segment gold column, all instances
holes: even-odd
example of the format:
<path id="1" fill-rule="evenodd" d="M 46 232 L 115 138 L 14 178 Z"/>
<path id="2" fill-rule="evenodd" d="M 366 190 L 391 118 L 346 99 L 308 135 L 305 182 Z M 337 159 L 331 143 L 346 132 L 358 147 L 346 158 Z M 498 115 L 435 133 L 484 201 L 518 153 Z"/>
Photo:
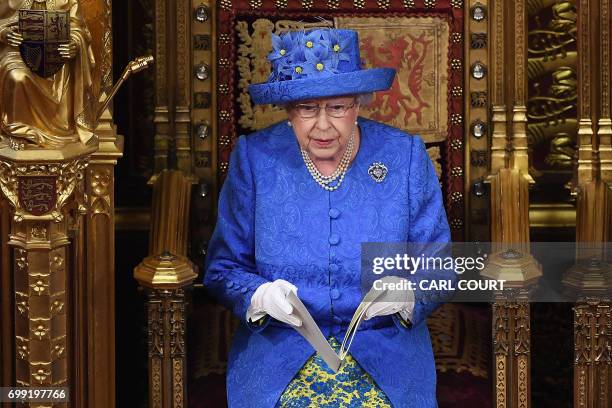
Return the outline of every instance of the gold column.
<path id="1" fill-rule="evenodd" d="M 577 183 L 582 185 L 595 179 L 597 170 L 594 164 L 597 160 L 595 151 L 597 148 L 594 144 L 594 130 L 596 111 L 592 106 L 596 106 L 596 93 L 593 89 L 597 82 L 597 72 L 599 63 L 596 58 L 597 50 L 597 41 L 596 30 L 599 12 L 597 4 L 599 0 L 580 0 L 578 6 L 578 52 L 579 56 L 578 67 L 578 78 L 580 86 L 578 88 L 578 111 L 579 117 Z M 595 21 L 596 26 L 592 27 Z"/>
<path id="2" fill-rule="evenodd" d="M 527 16 L 525 0 L 515 0 L 514 3 L 514 54 L 514 100 L 512 122 L 513 122 L 512 145 L 513 150 L 510 159 L 510 167 L 518 170 L 522 173 L 521 176 L 528 182 L 532 184 L 535 182 L 529 173 L 528 154 L 527 127 L 527 109 L 526 105 L 527 95 L 527 72 L 526 68 L 527 62 Z M 528 221 L 528 216 L 523 220 Z"/>
<path id="3" fill-rule="evenodd" d="M 83 188 L 84 173 L 90 154 L 97 149 L 96 145 L 86 146 L 76 143 L 59 150 L 42 149 L 15 151 L 9 148 L 0 149 L 0 189 L 13 209 L 8 245 L 12 248 L 14 301 L 14 385 L 25 387 L 69 387 L 71 383 L 72 336 L 74 332 L 68 309 L 70 304 L 70 243 L 68 235 L 69 223 L 85 211 Z M 30 407 L 49 407 L 48 403 L 29 403 Z M 53 406 L 68 406 L 64 403 Z"/>
<path id="4" fill-rule="evenodd" d="M 575 349 L 574 370 L 574 407 L 597 408 L 606 408 L 610 406 L 610 367 L 612 358 L 611 354 L 612 318 L 610 302 L 602 302 L 595 300 L 581 303 L 574 307 L 574 345 Z"/>
<path id="5" fill-rule="evenodd" d="M 149 296 L 148 305 L 149 404 L 151 408 L 181 408 L 187 406 L 185 391 L 186 383 L 186 368 L 184 335 L 185 331 L 185 290 L 197 276 L 196 267 L 186 258 L 191 185 L 191 179 L 179 171 L 163 170 L 155 180 L 153 201 L 149 256 L 133 270 L 135 279 L 146 288 Z"/>
<path id="6" fill-rule="evenodd" d="M 505 58 L 505 39 L 504 24 L 505 18 L 504 13 L 505 9 L 504 0 L 497 0 L 492 3 L 492 16 L 490 20 L 490 31 L 492 36 L 490 49 L 493 55 L 490 56 L 492 75 L 491 91 L 492 118 L 493 126 L 491 146 L 491 163 L 490 174 L 495 174 L 502 168 L 506 167 L 508 161 L 506 149 L 507 141 L 507 117 L 505 95 L 505 68 L 504 64 Z"/>
<path id="7" fill-rule="evenodd" d="M 81 257 L 82 263 L 78 266 L 86 278 L 80 281 L 79 301 L 83 307 L 74 311 L 80 317 L 75 321 L 96 322 L 79 327 L 79 339 L 83 340 L 80 345 L 82 355 L 87 357 L 80 362 L 83 366 L 83 396 L 86 400 L 86 406 L 93 408 L 110 408 L 115 406 L 115 265 L 114 178 L 114 168 L 123 151 L 123 136 L 117 136 L 110 112 L 106 110 L 96 131 L 99 138 L 99 149 L 92 155 L 86 175 L 86 188 L 89 210 L 82 221 L 83 229 L 86 239 L 78 241 L 82 248 Z"/>
<path id="8" fill-rule="evenodd" d="M 492 254 L 482 276 L 493 279 L 503 279 L 511 290 L 497 295 L 493 307 L 493 319 L 495 394 L 495 407 L 500 408 L 513 407 L 528 408 L 530 404 L 530 307 L 528 302 L 530 289 L 541 275 L 541 267 L 529 252 L 529 184 L 534 182 L 528 171 L 526 98 L 527 88 L 526 79 L 527 49 L 525 0 L 506 1 L 498 0 L 492 4 L 490 27 L 492 38 L 492 113 L 493 128 L 491 152 L 491 171 L 487 181 L 490 185 Z M 509 48 L 503 44 L 513 44 Z"/>
<path id="9" fill-rule="evenodd" d="M 574 308 L 574 333 L 575 347 L 574 370 L 574 407 L 605 408 L 610 406 L 610 388 L 612 380 L 612 320 L 611 313 L 612 269 L 611 260 L 604 257 L 605 247 L 612 237 L 610 224 L 612 220 L 612 127 L 610 105 L 611 58 L 610 53 L 610 22 L 611 0 L 580 0 L 578 7 L 578 62 L 579 95 L 578 106 L 579 120 L 577 176 L 576 264 L 566 272 L 563 281 L 568 290 L 576 294 L 579 300 Z"/>
<path id="10" fill-rule="evenodd" d="M 14 363 L 14 356 L 12 326 L 12 318 L 14 309 L 13 302 L 13 290 L 10 249 L 8 244 L 10 228 L 10 210 L 8 202 L 3 199 L 3 195 L 0 193 L 0 286 L 1 290 L 0 297 L 0 368 L 0 386 L 7 387 L 13 385 L 12 379 L 12 375 Z"/>
<path id="11" fill-rule="evenodd" d="M 598 122 L 598 136 L 600 171 L 600 178 L 610 186 L 612 183 L 612 115 L 611 111 L 612 97 L 611 87 L 612 75 L 612 57 L 611 53 L 612 46 L 610 37 L 612 31 L 611 14 L 612 2 L 609 0 L 600 0 L 600 34 L 601 48 L 600 59 L 600 75 L 601 115 Z M 608 240 L 612 239 L 612 231 L 611 223 L 607 223 L 608 231 L 606 235 Z"/>
<path id="12" fill-rule="evenodd" d="M 612 45 L 611 41 L 612 29 L 612 0 L 601 0 L 600 15 L 601 34 L 600 35 L 601 47 L 600 45 L 601 53 L 600 59 L 601 63 L 600 77 L 601 116 L 599 120 L 598 138 L 600 174 L 600 179 L 604 185 L 603 201 L 604 215 L 602 224 L 603 228 L 602 235 L 605 242 L 612 242 L 612 107 Z M 608 263 L 612 262 L 609 258 Z"/>
<path id="13" fill-rule="evenodd" d="M 168 167 L 168 152 L 170 133 L 170 123 L 171 115 L 169 110 L 168 91 L 172 84 L 168 84 L 167 75 L 167 52 L 172 49 L 172 44 L 168 45 L 169 39 L 173 36 L 166 30 L 167 9 L 169 2 L 165 0 L 155 0 L 155 34 L 156 38 L 155 43 L 156 77 L 156 105 L 154 117 L 155 128 L 154 147 L 154 167 L 157 172 Z"/>
<path id="14" fill-rule="evenodd" d="M 500 297 L 493 305 L 493 334 L 495 377 L 495 407 L 528 407 L 530 403 L 530 383 L 529 379 L 530 355 L 530 326 L 528 298 L 527 291 L 518 291 L 511 295 L 513 300 L 509 301 Z M 524 298 L 517 303 L 517 298 Z"/>
<path id="15" fill-rule="evenodd" d="M 178 0 L 169 3 L 175 4 L 176 10 L 176 36 L 175 43 L 176 55 L 174 59 L 176 66 L 174 109 L 174 121 L 177 168 L 187 174 L 191 174 L 192 170 L 192 149 L 191 126 L 191 83 L 193 75 L 190 59 L 192 45 L 191 38 L 191 31 L 192 9 L 190 0 Z"/>
<path id="16" fill-rule="evenodd" d="M 192 13 L 190 0 L 156 0 L 155 28 L 156 32 L 156 104 L 154 121 L 156 127 L 154 149 L 155 174 L 166 168 L 175 167 L 190 175 L 192 170 L 191 109 L 191 85 L 192 71 L 190 59 L 191 39 L 191 17 Z"/>
<path id="17" fill-rule="evenodd" d="M 185 290 L 197 276 L 196 268 L 187 258 L 188 227 L 191 186 L 194 182 L 192 152 L 195 148 L 191 135 L 192 107 L 192 77 L 194 73 L 191 58 L 192 37 L 191 22 L 193 13 L 191 0 L 156 0 L 156 56 L 157 64 L 155 121 L 156 125 L 155 150 L 155 172 L 150 182 L 154 187 L 149 255 L 134 271 L 135 277 L 148 293 L 149 381 L 149 405 L 153 408 L 183 407 L 187 405 L 185 399 L 186 374 L 184 337 L 185 327 Z M 177 171 L 167 171 L 174 167 Z"/>

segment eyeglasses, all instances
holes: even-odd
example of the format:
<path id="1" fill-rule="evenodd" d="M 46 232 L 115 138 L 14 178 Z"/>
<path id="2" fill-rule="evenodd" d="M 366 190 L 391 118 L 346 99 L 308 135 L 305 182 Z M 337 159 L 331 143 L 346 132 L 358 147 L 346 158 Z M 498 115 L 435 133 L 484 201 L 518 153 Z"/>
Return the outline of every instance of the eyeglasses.
<path id="1" fill-rule="evenodd" d="M 293 106 L 293 107 L 301 118 L 308 119 L 314 118 L 318 116 L 322 106 L 315 104 L 297 104 Z M 326 114 L 331 117 L 336 118 L 341 118 L 345 116 L 348 110 L 349 110 L 355 106 L 357 102 L 353 102 L 349 104 L 339 104 L 335 103 L 330 105 L 326 105 L 324 106 Z"/>

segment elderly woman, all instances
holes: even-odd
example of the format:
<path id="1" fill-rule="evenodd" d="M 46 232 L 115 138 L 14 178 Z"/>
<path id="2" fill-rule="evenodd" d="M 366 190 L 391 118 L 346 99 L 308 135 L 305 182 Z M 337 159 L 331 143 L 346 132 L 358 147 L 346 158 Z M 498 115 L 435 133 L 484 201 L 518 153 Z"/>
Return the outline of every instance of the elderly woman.
<path id="1" fill-rule="evenodd" d="M 207 289 L 244 322 L 236 333 L 229 358 L 227 385 L 229 406 L 249 408 L 342 406 L 361 407 L 436 407 L 434 361 L 425 318 L 437 304 L 414 299 L 409 291 L 392 301 L 371 303 L 341 370 L 334 374 L 293 327 L 301 324 L 286 296 L 291 290 L 300 298 L 333 346 L 344 336 L 352 316 L 363 297 L 360 284 L 362 242 L 449 242 L 450 235 L 438 181 L 422 140 L 391 127 L 358 117 L 363 95 L 390 88 L 396 71 L 388 68 L 361 70 L 357 33 L 353 31 L 320 29 L 307 32 L 290 32 L 274 38 L 274 50 L 270 56 L 273 71 L 268 82 L 249 87 L 253 102 L 286 105 L 289 120 L 238 139 L 231 158 L 229 173 L 220 196 L 218 220 L 209 248 L 205 279 Z"/>

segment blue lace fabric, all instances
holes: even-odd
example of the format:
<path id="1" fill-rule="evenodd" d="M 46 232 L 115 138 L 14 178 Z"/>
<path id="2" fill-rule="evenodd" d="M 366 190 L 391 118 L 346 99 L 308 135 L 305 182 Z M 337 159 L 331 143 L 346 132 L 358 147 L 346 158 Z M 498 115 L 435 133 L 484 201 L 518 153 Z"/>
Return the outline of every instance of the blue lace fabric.
<path id="1" fill-rule="evenodd" d="M 343 365 L 336 374 L 332 371 L 317 353 L 309 358 L 284 391 L 275 407 L 280 408 L 316 408 L 321 407 L 330 408 L 351 407 L 358 408 L 362 407 L 391 408 L 391 403 L 383 392 L 376 384 L 372 378 L 357 362 L 350 354 L 346 355 Z M 340 348 L 340 344 L 336 338 L 331 336 L 328 340 L 333 349 L 338 352 Z"/>

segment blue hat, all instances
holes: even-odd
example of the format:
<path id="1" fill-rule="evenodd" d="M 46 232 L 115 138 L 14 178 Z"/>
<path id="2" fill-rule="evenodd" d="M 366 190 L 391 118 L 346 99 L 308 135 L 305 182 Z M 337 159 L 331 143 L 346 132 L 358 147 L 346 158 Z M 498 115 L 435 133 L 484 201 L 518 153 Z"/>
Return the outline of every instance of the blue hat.
<path id="1" fill-rule="evenodd" d="M 394 79 L 395 69 L 388 68 L 361 69 L 358 34 L 351 30 L 329 29 L 318 29 L 310 31 L 294 31 L 272 36 L 273 50 L 268 57 L 272 65 L 272 72 L 267 82 L 249 85 L 249 92 L 254 104 L 285 104 L 300 100 L 366 93 L 389 89 Z"/>

